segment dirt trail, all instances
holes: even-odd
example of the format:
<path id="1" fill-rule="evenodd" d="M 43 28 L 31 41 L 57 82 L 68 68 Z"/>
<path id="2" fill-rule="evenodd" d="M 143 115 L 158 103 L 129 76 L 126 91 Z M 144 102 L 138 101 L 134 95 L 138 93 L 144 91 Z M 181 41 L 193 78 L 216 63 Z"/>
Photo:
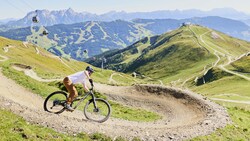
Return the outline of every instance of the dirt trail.
<path id="1" fill-rule="evenodd" d="M 0 62 L 3 62 L 8 60 L 8 57 L 0 55 Z"/>
<path id="2" fill-rule="evenodd" d="M 114 100 L 129 106 L 144 108 L 158 113 L 163 116 L 163 119 L 153 122 L 137 122 L 124 120 L 115 118 L 111 118 L 106 122 L 101 124 L 88 121 L 85 118 L 82 111 L 67 112 L 57 115 L 48 113 L 43 110 L 43 98 L 30 92 L 4 76 L 0 72 L 0 91 L 1 89 L 0 98 L 0 106 L 6 108 L 23 117 L 30 122 L 52 128 L 59 132 L 76 133 L 82 132 L 91 133 L 98 132 L 103 133 L 114 138 L 121 136 L 131 140 L 134 137 L 139 137 L 144 140 L 179 140 L 191 138 L 196 136 L 209 134 L 218 128 L 224 127 L 227 123 L 231 123 L 229 117 L 224 108 L 208 100 L 206 100 L 200 96 L 190 92 L 166 87 L 151 85 L 132 86 L 124 87 L 111 86 L 100 84 L 96 84 L 96 90 L 106 94 L 111 100 Z"/>
<path id="3" fill-rule="evenodd" d="M 23 41 L 23 44 L 26 48 L 30 48 L 28 46 L 29 42 L 27 41 Z"/>
<path id="4" fill-rule="evenodd" d="M 250 96 L 244 96 L 234 93 L 222 93 L 224 94 L 213 95 L 213 97 L 218 97 L 225 96 L 229 97 L 234 96 L 246 99 L 249 99 L 250 101 Z"/>
<path id="5" fill-rule="evenodd" d="M 225 99 L 215 98 L 210 98 L 213 100 L 218 101 L 229 102 L 233 103 L 246 104 L 250 105 L 250 101 L 234 100 Z"/>
<path id="6" fill-rule="evenodd" d="M 16 70 L 21 71 L 22 71 L 26 74 L 25 75 L 29 76 L 34 79 L 41 82 L 46 82 L 59 81 L 63 79 L 44 79 L 40 77 L 36 74 L 37 73 L 32 70 L 33 69 L 22 68 L 16 65 L 11 66 Z"/>
<path id="7" fill-rule="evenodd" d="M 223 65 L 219 65 L 219 68 L 226 72 L 227 72 L 234 75 L 238 76 L 247 80 L 250 81 L 250 77 L 246 76 L 236 72 L 226 69 Z"/>

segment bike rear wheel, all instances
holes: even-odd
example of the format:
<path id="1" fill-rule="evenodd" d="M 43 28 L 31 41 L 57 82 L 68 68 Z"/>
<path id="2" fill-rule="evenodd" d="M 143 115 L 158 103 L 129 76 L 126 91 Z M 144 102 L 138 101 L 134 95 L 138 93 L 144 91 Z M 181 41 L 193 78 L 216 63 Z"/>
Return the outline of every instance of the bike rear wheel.
<path id="1" fill-rule="evenodd" d="M 62 113 L 65 109 L 64 105 L 65 105 L 67 98 L 67 93 L 66 93 L 62 91 L 57 91 L 52 93 L 45 99 L 44 104 L 44 110 L 48 112 L 57 114 Z"/>
<path id="2" fill-rule="evenodd" d="M 85 106 L 84 109 L 84 114 L 87 119 L 97 122 L 105 122 L 109 117 L 111 113 L 111 108 L 108 102 L 102 99 L 97 98 L 95 99 L 96 107 L 97 108 L 95 108 L 93 99 L 89 100 Z"/>

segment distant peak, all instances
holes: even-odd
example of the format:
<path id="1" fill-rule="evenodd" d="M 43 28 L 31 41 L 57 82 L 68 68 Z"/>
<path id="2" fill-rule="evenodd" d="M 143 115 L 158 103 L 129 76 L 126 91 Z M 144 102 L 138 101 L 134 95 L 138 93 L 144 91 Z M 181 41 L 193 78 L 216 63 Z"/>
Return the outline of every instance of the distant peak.
<path id="1" fill-rule="evenodd" d="M 45 9 L 40 10 L 38 9 L 34 11 L 37 12 L 49 12 L 49 10 Z"/>
<path id="2" fill-rule="evenodd" d="M 69 8 L 65 11 L 67 12 L 74 13 L 75 11 L 71 8 Z"/>

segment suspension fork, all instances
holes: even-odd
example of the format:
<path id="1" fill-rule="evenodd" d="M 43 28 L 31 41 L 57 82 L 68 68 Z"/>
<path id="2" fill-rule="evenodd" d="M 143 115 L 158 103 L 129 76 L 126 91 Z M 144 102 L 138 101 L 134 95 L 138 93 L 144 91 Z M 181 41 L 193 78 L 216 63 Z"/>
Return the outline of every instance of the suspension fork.
<path id="1" fill-rule="evenodd" d="M 94 95 L 93 91 L 90 91 L 90 92 L 94 105 L 95 110 L 97 107 L 96 100 L 94 99 L 96 99 Z"/>

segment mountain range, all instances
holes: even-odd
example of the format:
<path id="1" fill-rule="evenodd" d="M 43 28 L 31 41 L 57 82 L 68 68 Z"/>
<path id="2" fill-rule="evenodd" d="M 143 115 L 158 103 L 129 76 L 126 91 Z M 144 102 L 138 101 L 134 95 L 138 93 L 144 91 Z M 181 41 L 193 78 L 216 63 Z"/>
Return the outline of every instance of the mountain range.
<path id="1" fill-rule="evenodd" d="M 246 40 L 250 40 L 250 27 L 242 22 L 225 18 L 217 17 L 204 17 L 202 18 L 194 18 L 177 20 L 175 19 L 137 19 L 132 21 L 128 21 L 118 20 L 109 22 L 97 21 L 90 21 L 72 24 L 62 24 L 44 27 L 45 26 L 33 26 L 24 28 L 14 29 L 9 30 L 5 32 L 0 32 L 0 36 L 2 36 L 13 39 L 17 40 L 28 41 L 43 47 L 50 51 L 59 56 L 69 56 L 75 59 L 79 60 L 83 60 L 89 57 L 100 54 L 106 51 L 116 49 L 120 49 L 124 48 L 145 37 L 163 34 L 163 33 L 171 31 L 180 27 L 184 23 L 189 23 L 202 25 L 222 32 L 234 37 Z M 48 36 L 45 36 L 41 33 L 45 30 L 49 32 Z"/>
<path id="2" fill-rule="evenodd" d="M 16 21 L 16 19 L 12 18 L 9 18 L 5 19 L 1 19 L 0 21 L 0 25 L 6 24 L 7 23 L 11 21 Z"/>
<path id="3" fill-rule="evenodd" d="M 246 20 L 242 21 L 249 26 L 250 26 L 250 19 L 248 19 Z"/>
<path id="4" fill-rule="evenodd" d="M 213 9 L 209 11 L 203 11 L 195 9 L 185 10 L 166 10 L 147 12 L 131 12 L 129 13 L 124 11 L 116 12 L 118 11 L 113 11 L 102 14 L 99 15 L 87 12 L 75 12 L 73 9 L 69 8 L 70 9 L 56 11 L 40 10 L 36 10 L 37 12 L 33 11 L 28 13 L 24 18 L 15 21 L 11 21 L 5 24 L 5 28 L 0 26 L 1 31 L 13 28 L 17 28 L 31 26 L 32 24 L 32 17 L 37 16 L 39 20 L 39 24 L 45 26 L 49 26 L 57 24 L 70 24 L 88 21 L 113 21 L 118 19 L 123 20 L 129 21 L 135 19 L 184 19 L 189 18 L 198 17 L 217 16 L 227 18 L 244 21 L 249 24 L 248 20 L 250 19 L 250 15 L 244 13 L 231 8 L 221 8 Z"/>
<path id="5" fill-rule="evenodd" d="M 207 17 L 198 17 L 186 19 L 177 20 L 173 19 L 158 19 L 154 20 L 150 19 L 142 19 L 134 20 L 134 22 L 144 24 L 146 29 L 150 29 L 149 30 L 154 32 L 154 34 L 163 34 L 164 32 L 172 30 L 177 28 L 183 23 L 189 23 L 201 25 L 220 31 L 234 37 L 239 38 L 245 40 L 250 40 L 250 27 L 244 23 L 240 21 L 219 17 L 214 16 L 211 16 Z"/>

